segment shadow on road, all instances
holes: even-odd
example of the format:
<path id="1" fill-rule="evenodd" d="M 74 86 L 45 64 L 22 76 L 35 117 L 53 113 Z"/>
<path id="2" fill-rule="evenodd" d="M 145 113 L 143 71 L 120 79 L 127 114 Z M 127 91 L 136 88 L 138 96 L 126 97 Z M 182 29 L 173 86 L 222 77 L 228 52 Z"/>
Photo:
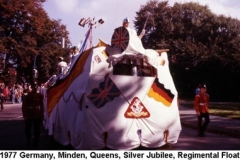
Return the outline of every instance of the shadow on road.
<path id="1" fill-rule="evenodd" d="M 27 148 L 26 146 L 26 142 L 24 128 L 24 120 L 3 120 L 5 121 L 0 121 L 0 150 L 30 150 L 34 148 Z M 41 132 L 40 142 L 38 150 L 69 150 L 74 149 L 70 146 L 63 146 L 59 144 L 55 141 L 53 137 L 48 135 L 46 130 L 45 130 L 42 125 Z"/>

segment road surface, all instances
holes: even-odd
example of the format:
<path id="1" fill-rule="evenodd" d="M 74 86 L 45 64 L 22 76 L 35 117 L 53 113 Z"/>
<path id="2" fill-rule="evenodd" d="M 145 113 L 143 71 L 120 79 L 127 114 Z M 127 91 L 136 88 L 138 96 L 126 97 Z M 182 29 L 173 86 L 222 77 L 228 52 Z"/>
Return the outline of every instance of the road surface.
<path id="1" fill-rule="evenodd" d="M 163 147 L 157 149 L 172 150 L 240 150 L 240 139 L 230 137 L 211 133 L 205 133 L 208 135 L 205 137 L 197 137 L 197 131 L 191 128 L 183 127 L 178 140 L 178 143 L 171 145 L 167 145 Z M 26 150 L 26 143 L 24 133 L 24 123 L 21 111 L 21 104 L 4 104 L 4 110 L 0 114 L 0 150 Z M 74 150 L 69 146 L 63 146 L 57 143 L 52 137 L 48 135 L 46 130 L 43 127 L 41 131 L 41 135 L 40 144 L 38 150 Z"/>

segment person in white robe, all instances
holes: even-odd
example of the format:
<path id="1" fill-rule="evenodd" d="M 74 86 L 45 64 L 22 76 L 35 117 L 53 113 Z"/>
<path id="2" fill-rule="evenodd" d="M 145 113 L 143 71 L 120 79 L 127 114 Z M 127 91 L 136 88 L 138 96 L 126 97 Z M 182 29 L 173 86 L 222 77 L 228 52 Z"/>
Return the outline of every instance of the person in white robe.
<path id="1" fill-rule="evenodd" d="M 130 23 L 128 18 L 125 18 L 123 21 L 123 25 L 121 26 L 126 27 L 127 31 L 128 29 L 129 34 L 129 38 L 130 38 L 128 46 L 125 51 L 127 53 L 140 53 L 146 56 L 149 63 L 154 66 L 157 67 L 160 65 L 164 65 L 165 59 L 163 59 L 167 56 L 166 54 L 168 53 L 164 52 L 160 53 L 155 50 L 151 49 L 145 49 L 142 44 L 141 38 L 145 35 L 145 29 L 143 29 L 140 35 L 137 35 L 136 31 L 132 29 L 129 27 Z M 161 56 L 162 55 L 164 56 Z"/>
<path id="2" fill-rule="evenodd" d="M 60 75 L 64 75 L 64 73 L 65 73 L 67 68 L 67 64 L 64 60 L 63 57 L 59 57 L 58 60 L 59 60 L 58 67 L 58 74 Z"/>

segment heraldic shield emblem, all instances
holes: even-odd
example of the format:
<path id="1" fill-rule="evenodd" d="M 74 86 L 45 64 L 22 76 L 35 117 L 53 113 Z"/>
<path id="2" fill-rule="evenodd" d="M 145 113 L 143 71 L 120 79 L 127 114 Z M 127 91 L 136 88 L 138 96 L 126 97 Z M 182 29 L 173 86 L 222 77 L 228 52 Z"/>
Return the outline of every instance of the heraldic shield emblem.
<path id="1" fill-rule="evenodd" d="M 128 30 L 124 27 L 119 27 L 115 29 L 113 34 L 112 37 L 111 42 L 111 46 L 115 48 L 120 48 L 122 53 L 124 51 L 125 51 L 128 45 L 129 41 L 129 35 Z"/>
<path id="2" fill-rule="evenodd" d="M 150 117 L 150 113 L 149 112 L 143 104 L 138 97 L 134 97 L 134 98 L 131 102 L 127 110 L 124 115 L 127 118 L 146 118 Z"/>

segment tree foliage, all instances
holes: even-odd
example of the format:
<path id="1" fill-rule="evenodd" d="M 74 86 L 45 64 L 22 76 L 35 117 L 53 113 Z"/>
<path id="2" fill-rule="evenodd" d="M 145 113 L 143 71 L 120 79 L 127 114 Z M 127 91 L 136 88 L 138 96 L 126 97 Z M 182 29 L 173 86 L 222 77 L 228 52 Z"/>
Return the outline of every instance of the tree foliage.
<path id="1" fill-rule="evenodd" d="M 70 42 L 68 38 L 68 32 L 65 25 L 61 24 L 61 20 L 51 20 L 43 9 L 42 4 L 45 0 L 20 0 L 17 2 L 13 0 L 0 0 L 0 13 L 1 17 L 0 22 L 0 54 L 6 54 L 6 66 L 4 75 L 7 76 L 7 72 L 9 68 L 15 67 L 17 71 L 19 80 L 24 79 L 28 81 L 32 80 L 32 71 L 34 67 L 34 62 L 36 55 L 39 55 L 37 66 L 36 66 L 39 72 L 40 81 L 44 81 L 50 77 L 55 71 L 52 64 L 56 64 L 58 59 L 54 57 L 62 56 L 66 55 L 66 50 L 61 48 L 62 37 L 65 37 L 67 46 L 69 46 Z"/>
<path id="2" fill-rule="evenodd" d="M 240 20 L 222 15 L 216 15 L 212 13 L 208 6 L 203 6 L 193 2 L 187 3 L 176 3 L 172 6 L 168 6 L 168 1 L 159 2 L 155 0 L 151 0 L 137 12 L 136 20 L 134 24 L 138 32 L 142 30 L 148 11 L 152 15 L 146 26 L 146 34 L 143 39 L 143 43 L 146 48 L 160 49 L 165 48 L 171 49 L 168 53 L 170 62 L 170 66 L 171 72 L 180 96 L 184 96 L 193 97 L 195 88 L 198 83 L 206 83 L 208 87 L 208 91 L 214 99 L 235 100 L 239 98 L 240 88 L 239 82 L 240 78 Z"/>

